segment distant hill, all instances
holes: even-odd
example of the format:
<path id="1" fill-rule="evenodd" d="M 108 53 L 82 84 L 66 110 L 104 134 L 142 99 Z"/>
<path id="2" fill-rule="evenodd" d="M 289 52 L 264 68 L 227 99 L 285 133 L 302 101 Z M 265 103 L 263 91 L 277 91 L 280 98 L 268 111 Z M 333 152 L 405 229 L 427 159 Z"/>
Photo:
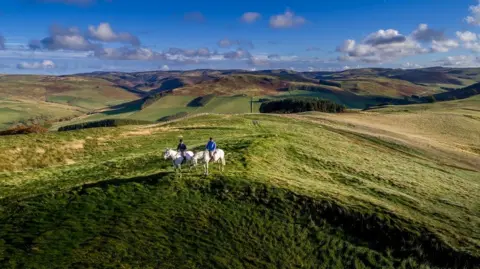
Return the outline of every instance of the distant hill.
<path id="1" fill-rule="evenodd" d="M 476 83 L 467 87 L 455 90 L 437 94 L 433 95 L 435 101 L 445 101 L 468 98 L 472 96 L 479 95 L 480 93 L 480 83 Z"/>
<path id="2" fill-rule="evenodd" d="M 433 83 L 446 84 L 463 85 L 462 81 L 447 74 L 443 72 L 439 72 L 419 70 L 410 70 L 402 72 L 403 73 L 392 77 L 394 78 L 404 80 L 414 83 Z"/>
<path id="3" fill-rule="evenodd" d="M 262 70 L 256 71 L 234 70 L 217 70 L 155 71 L 126 73 L 122 72 L 96 72 L 84 74 L 57 76 L 0 75 L 0 100 L 10 100 L 8 109 L 12 109 L 12 100 L 26 100 L 30 102 L 47 102 L 65 105 L 74 109 L 88 112 L 87 118 L 109 116 L 145 118 L 140 115 L 148 115 L 146 120 L 153 120 L 183 112 L 188 113 L 200 112 L 243 113 L 257 110 L 259 106 L 258 99 L 271 99 L 298 96 L 312 96 L 331 100 L 351 108 L 361 109 L 382 104 L 404 104 L 422 101 L 427 95 L 435 98 L 451 100 L 456 95 L 461 96 L 460 92 L 448 93 L 475 84 L 480 77 L 480 69 L 457 69 L 437 67 L 411 70 L 376 68 L 355 69 L 338 72 L 297 72 L 289 70 Z M 206 95 L 212 95 L 216 97 L 212 103 L 205 107 L 195 108 L 187 106 L 193 99 Z M 14 121 L 0 121 L 0 126 L 27 119 L 32 115 L 54 119 L 51 115 L 43 111 L 39 113 L 17 113 Z M 157 99 L 159 93 L 171 96 L 163 100 Z M 250 104 L 252 97 L 255 101 L 254 105 Z M 61 113 L 65 115 L 73 115 L 70 113 Z"/>

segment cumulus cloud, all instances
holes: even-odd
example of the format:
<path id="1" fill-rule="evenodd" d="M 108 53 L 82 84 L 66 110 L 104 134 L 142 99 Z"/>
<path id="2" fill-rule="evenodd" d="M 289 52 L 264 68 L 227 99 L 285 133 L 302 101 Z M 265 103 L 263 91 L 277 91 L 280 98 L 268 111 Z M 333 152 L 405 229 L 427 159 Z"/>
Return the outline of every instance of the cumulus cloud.
<path id="1" fill-rule="evenodd" d="M 170 48 L 164 53 L 171 56 L 175 56 L 194 57 L 209 57 L 213 54 L 208 48 L 190 49 L 172 48 Z"/>
<path id="2" fill-rule="evenodd" d="M 229 48 L 233 46 L 235 46 L 247 48 L 252 49 L 254 46 L 252 42 L 250 41 L 237 40 L 233 40 L 226 38 L 219 40 L 217 43 L 218 46 L 222 48 Z"/>
<path id="3" fill-rule="evenodd" d="M 400 34 L 397 30 L 391 29 L 386 30 L 380 30 L 369 35 L 361 42 L 359 43 L 351 39 L 347 40 L 341 45 L 337 47 L 337 51 L 344 54 L 338 58 L 343 61 L 357 61 L 369 63 L 378 63 L 390 61 L 403 57 L 420 54 L 428 52 L 428 50 L 424 48 L 414 39 Z"/>
<path id="4" fill-rule="evenodd" d="M 470 24 L 473 25 L 479 26 L 480 24 L 480 0 L 479 0 L 477 5 L 473 6 L 470 6 L 469 9 L 471 14 L 465 18 L 465 21 Z"/>
<path id="5" fill-rule="evenodd" d="M 103 48 L 95 50 L 94 56 L 101 59 L 114 60 L 141 60 L 145 61 L 156 60 L 163 60 L 166 58 L 163 54 L 155 52 L 151 50 L 146 48 L 128 47 L 123 47 L 119 48 Z"/>
<path id="6" fill-rule="evenodd" d="M 261 18 L 261 14 L 256 12 L 247 12 L 242 15 L 241 20 L 242 22 L 250 24 L 255 22 Z"/>
<path id="7" fill-rule="evenodd" d="M 94 50 L 99 47 L 98 44 L 94 44 L 89 41 L 81 32 L 79 28 L 75 27 L 65 28 L 58 25 L 54 25 L 49 28 L 50 35 L 42 40 L 34 40 L 30 41 L 29 46 L 32 49 L 37 49 L 44 48 L 50 50 L 63 50 L 86 51 Z"/>
<path id="8" fill-rule="evenodd" d="M 295 15 L 295 13 L 287 9 L 285 13 L 272 16 L 270 19 L 270 27 L 275 28 L 290 28 L 300 26 L 306 23 L 306 19 L 300 16 Z"/>
<path id="9" fill-rule="evenodd" d="M 163 65 L 161 68 L 162 71 L 169 71 L 170 69 L 168 65 Z"/>
<path id="10" fill-rule="evenodd" d="M 479 36 L 475 33 L 468 31 L 463 32 L 457 31 L 456 34 L 459 40 L 461 40 L 463 43 L 463 47 L 470 50 L 474 52 L 480 52 L 480 42 L 476 41 L 479 39 Z"/>
<path id="11" fill-rule="evenodd" d="M 440 41 L 445 40 L 445 35 L 443 31 L 436 30 L 432 29 L 426 24 L 420 24 L 416 30 L 411 35 L 413 39 L 423 42 L 438 41 Z"/>
<path id="12" fill-rule="evenodd" d="M 432 42 L 432 46 L 431 48 L 432 52 L 447 52 L 451 49 L 453 49 L 459 47 L 459 43 L 457 41 L 449 39 L 450 40 L 438 41 L 433 40 Z"/>
<path id="13" fill-rule="evenodd" d="M 100 23 L 97 28 L 91 24 L 88 28 L 88 37 L 93 40 L 101 41 L 106 42 L 112 42 L 127 43 L 135 46 L 139 46 L 140 42 L 138 38 L 132 34 L 123 32 L 119 33 L 114 32 L 109 23 Z"/>
<path id="14" fill-rule="evenodd" d="M 223 54 L 223 56 L 225 59 L 229 59 L 233 60 L 238 59 L 247 59 L 251 57 L 251 54 L 247 51 L 243 49 L 237 49 L 239 50 L 227 52 Z"/>
<path id="15" fill-rule="evenodd" d="M 0 36 L 0 50 L 4 50 L 5 48 L 5 39 L 1 34 Z"/>
<path id="16" fill-rule="evenodd" d="M 82 31 L 77 27 L 65 27 L 58 25 L 52 25 L 49 30 L 49 36 L 40 40 L 31 40 L 28 45 L 29 49 L 36 50 L 44 49 L 51 50 L 61 50 L 84 51 L 94 51 L 102 49 L 102 45 L 98 43 L 99 41 L 104 42 L 113 42 L 129 44 L 135 46 L 139 46 L 140 42 L 138 38 L 131 34 L 122 32 L 118 33 L 114 32 L 109 23 L 102 23 L 97 26 L 89 26 L 87 32 Z"/>
<path id="17" fill-rule="evenodd" d="M 480 65 L 480 57 L 472 55 L 459 55 L 457 56 L 449 56 L 443 59 L 436 61 L 435 63 L 442 66 L 457 67 L 479 67 Z"/>
<path id="18" fill-rule="evenodd" d="M 49 60 L 45 60 L 41 62 L 22 62 L 17 65 L 17 68 L 20 69 L 52 69 L 56 67 L 55 63 L 53 61 Z"/>
<path id="19" fill-rule="evenodd" d="M 456 35 L 461 41 L 465 42 L 469 42 L 476 41 L 477 39 L 477 34 L 469 31 L 462 32 L 458 31 L 457 30 Z"/>
<path id="20" fill-rule="evenodd" d="M 84 37 L 80 35 L 57 35 L 42 39 L 41 42 L 42 46 L 49 50 L 65 50 L 86 51 L 94 50 L 99 46 L 92 43 Z"/>
<path id="21" fill-rule="evenodd" d="M 399 43 L 405 42 L 406 41 L 406 37 L 400 34 L 397 30 L 390 29 L 386 30 L 380 30 L 367 36 L 363 43 L 374 46 L 386 44 Z"/>

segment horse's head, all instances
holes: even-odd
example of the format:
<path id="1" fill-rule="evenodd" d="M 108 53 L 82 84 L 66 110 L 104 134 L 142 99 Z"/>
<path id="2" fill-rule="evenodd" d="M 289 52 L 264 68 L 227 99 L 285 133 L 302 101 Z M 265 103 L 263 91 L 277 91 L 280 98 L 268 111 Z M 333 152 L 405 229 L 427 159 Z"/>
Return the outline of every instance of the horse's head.
<path id="1" fill-rule="evenodd" d="M 164 153 L 164 159 L 167 159 L 172 157 L 172 150 L 167 148 L 166 149 Z"/>

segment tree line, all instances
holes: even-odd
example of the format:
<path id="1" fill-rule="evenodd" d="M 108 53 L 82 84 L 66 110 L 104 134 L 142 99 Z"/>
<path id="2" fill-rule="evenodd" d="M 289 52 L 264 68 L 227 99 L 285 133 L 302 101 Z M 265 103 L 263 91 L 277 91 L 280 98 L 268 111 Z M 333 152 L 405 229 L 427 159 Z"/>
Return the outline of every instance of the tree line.
<path id="1" fill-rule="evenodd" d="M 310 111 L 315 111 L 333 113 L 340 113 L 345 111 L 346 107 L 343 105 L 338 104 L 332 101 L 316 98 L 289 98 L 285 99 L 277 100 L 265 102 L 260 106 L 260 113 L 296 113 Z"/>

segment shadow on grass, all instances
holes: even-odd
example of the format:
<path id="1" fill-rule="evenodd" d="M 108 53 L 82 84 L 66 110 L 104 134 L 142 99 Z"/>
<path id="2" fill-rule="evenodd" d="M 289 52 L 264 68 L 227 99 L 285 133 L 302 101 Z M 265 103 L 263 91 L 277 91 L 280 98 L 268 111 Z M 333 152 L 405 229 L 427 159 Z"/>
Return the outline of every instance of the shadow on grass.
<path id="1" fill-rule="evenodd" d="M 111 179 L 93 183 L 85 184 L 79 187 L 81 189 L 80 194 L 83 194 L 87 189 L 92 188 L 100 188 L 104 189 L 110 186 L 119 186 L 131 183 L 139 183 L 147 185 L 156 185 L 162 181 L 170 178 L 169 175 L 173 175 L 175 172 L 161 172 L 153 174 L 144 176 L 120 179 Z"/>

